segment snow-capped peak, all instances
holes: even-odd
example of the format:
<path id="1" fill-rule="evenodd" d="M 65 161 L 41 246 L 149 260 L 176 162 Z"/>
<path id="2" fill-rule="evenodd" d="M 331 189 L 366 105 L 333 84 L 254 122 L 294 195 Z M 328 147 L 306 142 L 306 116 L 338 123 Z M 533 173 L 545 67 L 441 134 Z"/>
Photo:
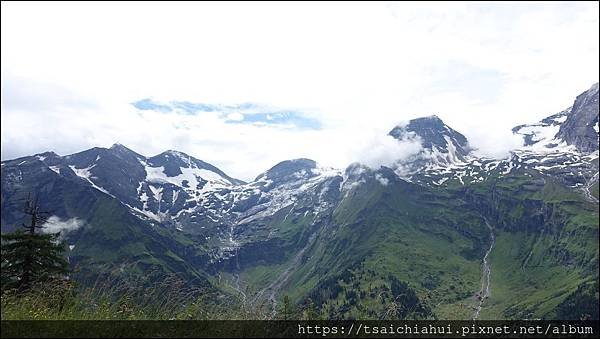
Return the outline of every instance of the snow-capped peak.
<path id="1" fill-rule="evenodd" d="M 445 168 L 464 164 L 471 159 L 472 148 L 469 145 L 466 137 L 445 124 L 437 115 L 424 117 L 411 120 L 405 125 L 401 125 L 397 126 L 389 132 L 389 135 L 400 141 L 419 141 L 422 147 L 420 152 L 406 159 L 396 162 L 394 169 L 397 175 L 409 181 L 412 175 L 423 170 Z"/>
<path id="2" fill-rule="evenodd" d="M 424 151 L 433 157 L 436 162 L 444 162 L 453 163 L 459 161 L 464 161 L 471 151 L 466 137 L 448 126 L 436 115 L 410 120 L 406 126 L 397 126 L 390 131 L 389 135 L 399 140 L 411 139 L 415 136 L 419 137 Z M 445 154 L 440 157 L 440 153 Z"/>

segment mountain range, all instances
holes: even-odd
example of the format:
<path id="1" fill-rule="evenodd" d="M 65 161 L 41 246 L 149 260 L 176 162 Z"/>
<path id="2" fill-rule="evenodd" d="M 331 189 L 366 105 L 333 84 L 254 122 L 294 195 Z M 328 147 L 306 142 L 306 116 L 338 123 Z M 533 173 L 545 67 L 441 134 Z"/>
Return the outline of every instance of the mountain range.
<path id="1" fill-rule="evenodd" d="M 380 318 L 393 303 L 396 318 L 485 319 L 598 318 L 598 83 L 577 97 L 571 107 L 535 123 L 517 126 L 511 131 L 523 137 L 523 144 L 504 159 L 481 157 L 465 136 L 448 126 L 437 116 L 418 118 L 391 129 L 388 135 L 400 141 L 419 142 L 421 151 L 388 167 L 372 168 L 356 162 L 344 169 L 326 168 L 309 159 L 283 160 L 248 183 L 231 177 L 215 166 L 181 152 L 170 150 L 148 158 L 120 144 L 64 156 L 48 152 L 1 162 L 1 232 L 13 231 L 23 222 L 22 199 L 29 193 L 34 193 L 44 210 L 51 211 L 47 229 L 59 230 L 68 245 L 67 257 L 83 282 L 85 277 L 110 268 L 113 274 L 165 274 L 175 272 L 191 283 L 200 285 L 223 295 L 237 295 L 245 306 L 256 307 L 266 304 L 273 314 L 284 294 L 299 306 L 312 303 L 329 318 Z"/>

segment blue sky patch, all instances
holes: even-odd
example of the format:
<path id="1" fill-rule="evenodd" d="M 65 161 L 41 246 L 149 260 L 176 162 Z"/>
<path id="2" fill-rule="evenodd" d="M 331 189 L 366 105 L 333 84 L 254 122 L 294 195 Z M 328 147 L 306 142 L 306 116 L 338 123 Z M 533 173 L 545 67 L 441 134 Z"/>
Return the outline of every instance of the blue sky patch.
<path id="1" fill-rule="evenodd" d="M 131 104 L 135 107 L 140 110 L 152 110 L 160 112 L 167 113 L 172 111 L 171 107 L 167 105 L 163 105 L 155 102 L 152 99 L 146 98 L 133 103 Z"/>
<path id="2" fill-rule="evenodd" d="M 312 117 L 308 117 L 300 111 L 292 110 L 287 110 L 265 106 L 254 103 L 246 103 L 231 105 L 220 105 L 199 103 L 195 103 L 187 101 L 172 101 L 168 103 L 159 103 L 150 98 L 146 98 L 132 103 L 133 106 L 141 110 L 151 110 L 163 113 L 171 113 L 189 115 L 196 115 L 208 112 L 217 112 L 226 123 L 237 124 L 248 124 L 260 126 L 270 125 L 287 128 L 310 129 L 319 129 L 322 127 L 320 121 Z"/>
<path id="3" fill-rule="evenodd" d="M 240 123 L 245 124 L 268 125 L 292 126 L 297 128 L 306 129 L 320 129 L 322 124 L 316 119 L 304 116 L 300 112 L 292 111 L 275 111 L 277 112 L 259 113 L 245 113 L 239 112 L 244 116 L 244 120 L 227 120 L 226 123 Z"/>

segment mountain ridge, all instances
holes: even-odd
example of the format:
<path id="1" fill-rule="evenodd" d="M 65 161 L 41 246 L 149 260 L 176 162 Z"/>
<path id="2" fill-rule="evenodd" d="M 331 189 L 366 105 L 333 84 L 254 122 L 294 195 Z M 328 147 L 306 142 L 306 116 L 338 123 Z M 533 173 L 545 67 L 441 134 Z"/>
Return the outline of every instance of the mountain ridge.
<path id="1" fill-rule="evenodd" d="M 37 192 L 41 202 L 61 220 L 82 219 L 83 227 L 64 232 L 72 262 L 92 269 L 104 265 L 137 262 L 139 271 L 177 272 L 227 295 L 255 294 L 242 302 L 252 305 L 267 303 L 274 313 L 283 293 L 299 304 L 312 300 L 333 318 L 372 317 L 401 295 L 413 296 L 405 302 L 419 306 L 419 313 L 398 313 L 398 318 L 438 316 L 469 319 L 473 313 L 467 305 L 482 305 L 481 318 L 551 317 L 566 312 L 561 303 L 577 297 L 576 291 L 597 276 L 598 248 L 598 149 L 585 144 L 587 139 L 557 136 L 559 131 L 587 125 L 599 92 L 578 96 L 579 108 L 552 115 L 535 124 L 516 126 L 513 132 L 524 136 L 524 145 L 513 151 L 508 159 L 492 159 L 475 156 L 465 136 L 449 127 L 437 116 L 414 119 L 389 131 L 398 142 L 418 140 L 423 146 L 423 152 L 387 167 L 371 168 L 356 162 L 342 169 L 320 167 L 315 161 L 303 158 L 281 161 L 248 183 L 232 178 L 211 164 L 172 149 L 147 158 L 120 144 L 62 156 L 49 152 L 2 162 L 2 232 L 21 222 L 19 198 L 27 192 Z M 492 271 L 490 301 L 482 302 L 475 297 L 480 280 L 480 260 L 489 253 Z M 550 297 L 533 287 L 518 288 L 529 280 L 540 286 L 551 283 L 557 296 Z M 490 231 L 495 237 L 495 250 L 489 246 Z"/>

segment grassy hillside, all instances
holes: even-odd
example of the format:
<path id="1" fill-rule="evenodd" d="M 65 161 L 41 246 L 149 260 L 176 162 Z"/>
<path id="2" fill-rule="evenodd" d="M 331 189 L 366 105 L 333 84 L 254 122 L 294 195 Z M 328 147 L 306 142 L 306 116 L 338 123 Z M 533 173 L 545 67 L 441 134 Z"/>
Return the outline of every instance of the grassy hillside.
<path id="1" fill-rule="evenodd" d="M 533 177 L 522 174 L 493 179 L 476 187 L 470 187 L 463 194 L 476 205 L 495 224 L 496 244 L 491 254 L 492 276 L 492 292 L 488 302 L 481 312 L 481 319 L 494 319 L 513 318 L 517 319 L 556 318 L 585 318 L 585 311 L 572 309 L 569 315 L 561 310 L 564 302 L 581 287 L 598 280 L 598 206 L 585 200 L 583 195 L 556 182 L 551 178 Z M 597 292 L 591 302 L 598 302 Z"/>
<path id="2" fill-rule="evenodd" d="M 383 185 L 372 179 L 351 189 L 327 215 L 316 220 L 311 214 L 291 213 L 295 217 L 283 219 L 291 210 L 285 210 L 271 220 L 276 236 L 288 245 L 281 248 L 280 261 L 272 265 L 266 264 L 252 265 L 227 276 L 250 300 L 273 293 L 280 303 L 283 295 L 288 295 L 298 305 L 315 305 L 323 317 L 377 319 L 390 316 L 415 318 L 470 319 L 479 300 L 475 296 L 481 287 L 481 260 L 490 243 L 490 233 L 484 222 L 489 221 L 494 230 L 496 241 L 491 253 L 491 295 L 484 304 L 479 319 L 529 318 L 553 318 L 565 316 L 565 302 L 574 298 L 574 293 L 582 294 L 582 287 L 598 279 L 598 213 L 594 204 L 586 201 L 581 194 L 552 180 L 527 173 L 517 173 L 511 176 L 495 177 L 465 186 L 455 184 L 448 189 L 427 188 L 398 180 Z M 392 291 L 392 285 L 411 296 L 410 300 L 401 300 Z M 403 306 L 404 311 L 394 313 L 389 309 Z M 570 314 L 576 318 L 586 315 Z"/>
<path id="3" fill-rule="evenodd" d="M 210 262 L 211 246 L 204 235 L 179 232 L 145 222 L 130 214 L 126 207 L 88 187 L 70 188 L 59 181 L 43 184 L 52 186 L 49 191 L 62 197 L 54 206 L 63 216 L 78 216 L 85 221 L 84 226 L 68 235 L 78 245 L 66 254 L 76 270 L 71 276 L 81 283 L 62 308 L 56 309 L 49 292 L 33 295 L 24 303 L 13 295 L 2 295 L 2 319 L 122 319 L 184 318 L 259 319 L 280 317 L 286 296 L 291 303 L 289 316 L 300 318 L 346 319 L 471 319 L 479 302 L 477 295 L 482 285 L 482 258 L 491 245 L 489 223 L 496 238 L 488 260 L 491 265 L 491 296 L 483 302 L 479 319 L 532 318 L 597 318 L 598 244 L 598 205 L 585 200 L 581 193 L 533 172 L 515 172 L 505 176 L 497 175 L 465 186 L 453 181 L 446 187 L 432 188 L 418 185 L 390 176 L 386 186 L 372 174 L 332 199 L 333 203 L 319 213 L 315 213 L 313 196 L 307 196 L 269 216 L 249 223 L 240 228 L 240 246 L 229 260 Z M 171 294 L 166 306 L 156 305 L 140 292 L 150 288 L 159 292 L 155 300 Z M 167 278 L 174 275 L 178 283 L 162 284 Z"/>

